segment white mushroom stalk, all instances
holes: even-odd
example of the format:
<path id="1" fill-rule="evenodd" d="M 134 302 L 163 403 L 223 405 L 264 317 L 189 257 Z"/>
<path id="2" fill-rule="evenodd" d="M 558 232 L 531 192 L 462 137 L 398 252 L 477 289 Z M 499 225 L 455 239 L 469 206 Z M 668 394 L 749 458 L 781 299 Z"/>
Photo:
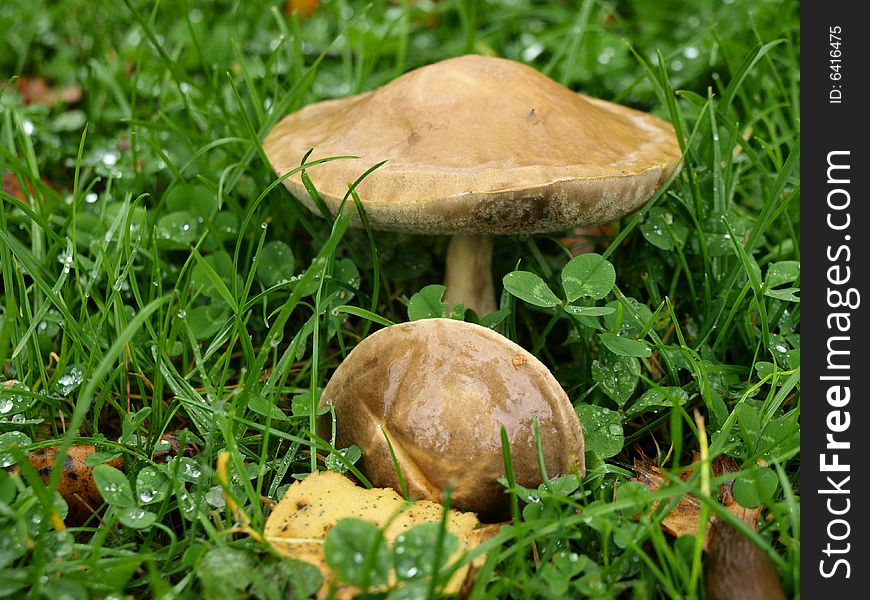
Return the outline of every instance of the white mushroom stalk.
<path id="1" fill-rule="evenodd" d="M 465 308 L 473 310 L 478 316 L 485 316 L 495 311 L 497 307 L 491 264 L 493 241 L 490 235 L 457 235 L 452 236 L 448 248 L 444 281 L 446 288 L 445 300 L 449 305 L 463 304 Z"/>

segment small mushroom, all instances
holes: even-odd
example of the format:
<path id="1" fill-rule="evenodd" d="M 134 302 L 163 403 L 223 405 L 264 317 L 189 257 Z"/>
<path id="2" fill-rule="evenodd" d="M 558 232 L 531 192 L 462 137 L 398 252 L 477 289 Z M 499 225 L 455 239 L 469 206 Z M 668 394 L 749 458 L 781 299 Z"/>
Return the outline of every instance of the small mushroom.
<path id="1" fill-rule="evenodd" d="M 284 118 L 264 140 L 264 150 L 278 174 L 298 167 L 306 153 L 313 148 L 310 160 L 334 156 L 358 156 L 316 165 L 308 173 L 330 211 L 336 213 L 351 183 L 376 162 L 388 161 L 364 179 L 357 189 L 372 228 L 415 233 L 452 235 L 446 266 L 447 301 L 462 304 L 483 316 L 496 308 L 491 270 L 492 234 L 539 233 L 611 221 L 637 209 L 658 189 L 676 167 L 681 156 L 671 124 L 649 114 L 573 92 L 530 67 L 507 59 L 467 55 L 416 69 L 372 92 L 312 104 Z M 284 181 L 289 190 L 313 211 L 317 210 L 297 173 Z"/>
<path id="2" fill-rule="evenodd" d="M 534 424 L 537 419 L 546 472 L 551 477 L 566 473 L 585 474 L 583 430 L 576 412 L 557 380 L 537 358 L 500 334 L 479 325 L 448 319 L 426 319 L 383 328 L 360 342 L 336 370 L 322 393 L 321 405 L 332 405 L 336 418 L 336 447 L 359 446 L 363 452 L 360 468 L 375 486 L 401 489 L 390 446 L 411 497 L 441 501 L 443 492 L 450 486 L 452 507 L 477 512 L 484 521 L 506 517 L 509 499 L 497 479 L 505 474 L 500 429 L 506 429 L 516 479 L 523 486 L 537 486 L 542 480 L 537 457 Z M 327 413 L 317 425 L 320 436 L 329 436 L 331 424 Z"/>

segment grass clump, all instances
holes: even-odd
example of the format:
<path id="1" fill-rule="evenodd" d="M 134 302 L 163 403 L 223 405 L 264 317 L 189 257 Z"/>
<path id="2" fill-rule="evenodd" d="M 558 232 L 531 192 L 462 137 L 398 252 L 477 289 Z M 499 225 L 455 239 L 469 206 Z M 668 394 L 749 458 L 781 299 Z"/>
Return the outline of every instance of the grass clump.
<path id="1" fill-rule="evenodd" d="M 535 353 L 552 369 L 587 425 L 589 474 L 583 481 L 567 475 L 532 490 L 509 484 L 518 517 L 491 541 L 471 597 L 703 597 L 702 546 L 691 535 L 669 540 L 660 523 L 676 497 L 695 493 L 706 511 L 728 516 L 704 491 L 721 482 L 703 468 L 682 479 L 696 451 L 735 458 L 734 491 L 741 504 L 763 506 L 764 526 L 749 536 L 773 559 L 789 595 L 799 589 L 799 491 L 800 339 L 798 2 L 563 2 L 324 2 L 303 19 L 274 2 L 97 3 L 8 0 L 0 5 L 0 168 L 0 465 L 21 471 L 0 470 L 0 594 L 33 597 L 307 597 L 321 584 L 316 570 L 278 558 L 246 531 L 262 531 L 268 506 L 294 478 L 320 467 L 315 452 L 329 447 L 309 434 L 320 389 L 347 352 L 376 326 L 426 315 L 439 296 L 445 240 L 350 229 L 346 217 L 328 221 L 305 211 L 277 180 L 262 152 L 261 138 L 283 115 L 314 100 L 373 89 L 411 68 L 467 52 L 491 53 L 527 62 L 570 87 L 657 113 L 673 122 L 686 155 L 680 175 L 642 210 L 614 225 L 595 258 L 572 258 L 565 235 L 508 238 L 496 244 L 494 270 L 503 281 L 501 331 Z M 62 474 L 56 467 L 47 485 L 22 457 L 24 451 L 93 444 L 89 463 L 109 509 L 69 528 L 61 524 L 66 508 L 53 489 Z M 560 274 L 580 260 L 611 264 L 616 278 L 595 284 L 596 295 L 543 307 L 516 282 L 532 276 L 562 298 Z M 642 452 L 664 466 L 670 483 L 654 494 L 630 482 L 632 459 Z M 166 433 L 192 451 L 165 459 Z M 221 452 L 227 452 L 226 479 L 214 467 Z M 332 463 L 351 470 L 353 453 Z"/>

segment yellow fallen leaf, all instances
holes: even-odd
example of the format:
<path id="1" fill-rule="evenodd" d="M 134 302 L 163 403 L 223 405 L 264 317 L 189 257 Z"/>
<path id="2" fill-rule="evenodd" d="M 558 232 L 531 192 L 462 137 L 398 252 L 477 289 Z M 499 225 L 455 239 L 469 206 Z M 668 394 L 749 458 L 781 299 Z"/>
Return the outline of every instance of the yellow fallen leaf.
<path id="1" fill-rule="evenodd" d="M 285 556 L 318 566 L 324 578 L 323 594 L 336 579 L 335 575 L 327 565 L 324 554 L 324 541 L 327 534 L 340 519 L 355 518 L 370 522 L 382 528 L 385 539 L 389 545 L 402 533 L 419 524 L 440 522 L 444 508 L 436 502 L 425 500 L 407 502 L 392 489 L 379 488 L 365 489 L 356 485 L 348 478 L 334 471 L 310 473 L 304 480 L 292 484 L 282 499 L 274 508 L 265 525 L 264 536 L 277 552 Z M 482 525 L 474 514 L 449 510 L 446 530 L 459 538 L 459 548 L 450 556 L 448 564 L 457 560 L 466 551 L 478 545 L 496 533 L 499 525 Z M 458 594 L 465 584 L 472 580 L 485 557 L 480 555 L 476 560 L 456 571 L 445 587 L 445 593 Z M 360 590 L 345 585 L 338 588 L 337 598 L 351 598 Z M 391 583 L 396 581 L 391 573 Z"/>

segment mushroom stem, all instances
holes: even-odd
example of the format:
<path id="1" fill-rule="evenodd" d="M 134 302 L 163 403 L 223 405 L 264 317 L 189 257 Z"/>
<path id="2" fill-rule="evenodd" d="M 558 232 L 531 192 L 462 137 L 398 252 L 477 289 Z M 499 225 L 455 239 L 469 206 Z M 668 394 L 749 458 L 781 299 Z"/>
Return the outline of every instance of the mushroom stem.
<path id="1" fill-rule="evenodd" d="M 482 317 L 494 312 L 497 307 L 491 269 L 492 249 L 492 238 L 488 235 L 453 235 L 448 248 L 445 274 L 446 302 L 451 305 L 462 304 Z"/>

